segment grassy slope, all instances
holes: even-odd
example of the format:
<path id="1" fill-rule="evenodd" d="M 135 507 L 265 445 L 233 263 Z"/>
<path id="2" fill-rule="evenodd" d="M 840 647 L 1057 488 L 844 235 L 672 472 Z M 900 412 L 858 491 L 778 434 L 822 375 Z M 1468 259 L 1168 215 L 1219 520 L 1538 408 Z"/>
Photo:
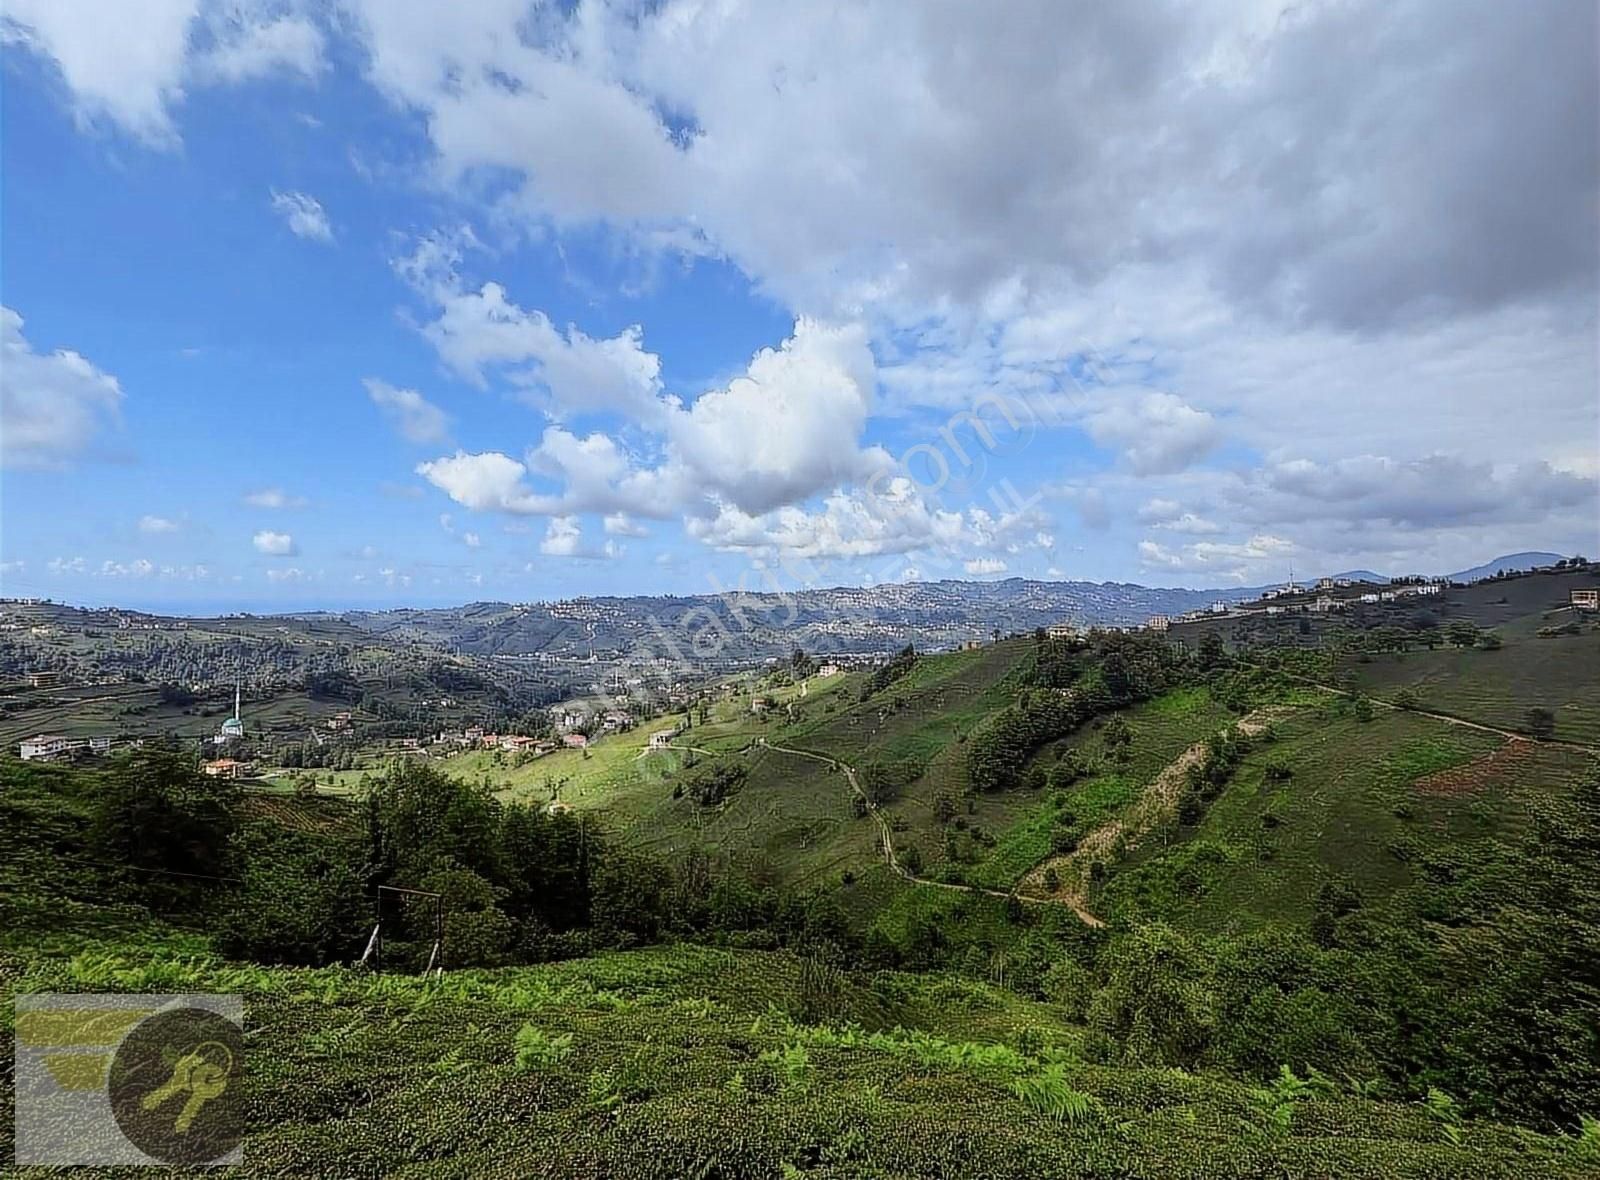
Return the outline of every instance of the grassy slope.
<path id="1" fill-rule="evenodd" d="M 1215 703 L 1203 688 L 1177 690 L 1123 712 L 1134 735 L 1131 759 L 1077 783 L 1063 792 L 1009 792 L 980 798 L 974 820 L 996 834 L 997 840 L 965 874 L 969 881 L 995 888 L 1008 888 L 1049 854 L 1051 833 L 1059 824 L 1058 797 L 1082 831 L 1115 814 L 1132 801 L 1156 774 L 1190 745 L 1225 725 L 1232 715 Z M 1069 749 L 1078 748 L 1098 761 L 1104 750 L 1099 725 L 1091 725 L 1073 736 L 1045 747 L 1034 760 L 1049 768 Z"/>
<path id="2" fill-rule="evenodd" d="M 1415 881 L 1413 865 L 1426 849 L 1516 832 L 1527 822 L 1529 801 L 1543 792 L 1559 790 L 1584 767 L 1580 753 L 1558 747 L 1518 746 L 1507 752 L 1496 736 L 1411 714 L 1380 709 L 1370 723 L 1356 720 L 1346 702 L 1326 699 L 1278 723 L 1274 742 L 1257 744 L 1197 826 L 1156 834 L 1113 872 L 1097 899 L 1103 911 L 1128 920 L 1168 919 L 1209 931 L 1238 931 L 1280 921 L 1302 925 L 1310 918 L 1321 883 L 1337 878 L 1353 883 L 1369 902 L 1377 902 Z M 1290 771 L 1287 781 L 1268 781 L 1267 767 L 1276 764 Z"/>
<path id="3" fill-rule="evenodd" d="M 703 844 L 745 864 L 759 863 L 777 877 L 795 884 L 872 867 L 878 857 L 874 822 L 855 815 L 847 782 L 824 763 L 752 745 L 756 740 L 839 757 L 858 764 L 869 759 L 932 758 L 929 774 L 906 793 L 905 808 L 929 810 L 935 794 L 963 772 L 957 738 L 1010 699 L 1006 678 L 1031 646 L 1024 640 L 923 658 L 908 676 L 866 702 L 859 701 L 861 674 L 812 681 L 803 697 L 794 688 L 775 693 L 780 705 L 765 719 L 750 714 L 747 694 L 720 701 L 709 723 L 692 728 L 679 740 L 720 756 L 739 759 L 748 769 L 748 779 L 730 799 L 714 809 L 672 797 L 673 773 L 688 760 L 682 752 L 639 754 L 647 729 L 597 743 L 588 760 L 561 753 L 504 776 L 512 794 L 525 794 L 527 783 L 572 774 L 561 797 L 577 806 L 601 809 L 606 823 L 628 841 L 664 854 Z"/>
<path id="4" fill-rule="evenodd" d="M 1404 686 L 1415 692 L 1423 706 L 1503 728 L 1521 728 L 1530 707 L 1546 707 L 1555 713 L 1557 738 L 1600 745 L 1600 631 L 1590 630 L 1575 636 L 1540 638 L 1521 625 L 1509 627 L 1505 645 L 1497 650 L 1447 648 L 1371 655 L 1370 662 L 1346 661 L 1359 687 L 1386 698 Z"/>
<path id="5" fill-rule="evenodd" d="M 1487 1124 L 1467 1125 L 1459 1145 L 1450 1145 L 1420 1107 L 1334 1097 L 1299 1103 L 1287 1133 L 1272 1133 L 1244 1085 L 1173 1070 L 1133 1070 L 1085 1065 L 1076 1053 L 1080 1033 L 1053 1008 L 968 979 L 883 973 L 845 980 L 815 1023 L 800 1023 L 786 1010 L 800 990 L 800 964 L 791 955 L 676 946 L 540 967 L 453 973 L 438 983 L 331 968 L 311 971 L 229 967 L 180 939 L 167 945 L 87 945 L 71 959 L 0 949 L 3 990 L 225 991 L 245 994 L 251 1049 L 246 1082 L 249 1126 L 240 1175 L 578 1176 L 882 1177 L 1292 1176 L 1478 1178 L 1584 1175 L 1571 1143 Z M 1082 1118 L 1057 1122 L 1039 1115 L 1012 1088 L 1052 1062 L 1093 1104 Z M 550 1059 L 517 1067 L 516 1037 L 526 1025 L 561 1045 Z M 0 1100 L 12 1101 L 12 1070 L 0 1067 Z M 10 1118 L 0 1120 L 0 1151 L 9 1150 Z"/>

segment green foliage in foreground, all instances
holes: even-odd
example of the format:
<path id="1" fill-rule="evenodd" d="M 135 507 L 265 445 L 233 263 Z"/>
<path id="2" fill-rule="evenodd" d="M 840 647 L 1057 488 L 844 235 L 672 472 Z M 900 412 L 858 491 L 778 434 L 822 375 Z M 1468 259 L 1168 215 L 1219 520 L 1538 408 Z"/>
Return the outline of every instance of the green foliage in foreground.
<path id="1" fill-rule="evenodd" d="M 452 973 L 437 981 L 348 970 L 240 967 L 174 946 L 87 946 L 70 958 L 0 957 L 6 989 L 237 989 L 245 995 L 251 1047 L 244 1176 L 318 1175 L 715 1177 L 1161 1177 L 1311 1176 L 1454 1179 L 1593 1176 L 1592 1135 L 1545 1136 L 1440 1113 L 1440 1102 L 1375 1102 L 1326 1077 L 1288 1078 L 1262 1090 L 1185 1070 L 1096 1066 L 1079 1056 L 1079 1034 L 1056 1007 L 944 975 L 850 974 L 838 1022 L 811 1024 L 790 1013 L 805 964 L 786 952 L 735 952 L 683 947 L 614 953 L 572 963 Z M 0 1070 L 0 1100 L 9 1100 L 9 1068 Z"/>

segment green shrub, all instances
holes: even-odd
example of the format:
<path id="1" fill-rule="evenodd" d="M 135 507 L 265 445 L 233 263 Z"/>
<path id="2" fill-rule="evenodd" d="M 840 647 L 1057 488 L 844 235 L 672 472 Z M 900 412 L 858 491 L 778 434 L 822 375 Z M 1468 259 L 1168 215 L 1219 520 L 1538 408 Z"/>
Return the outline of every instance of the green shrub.
<path id="1" fill-rule="evenodd" d="M 521 1026 L 514 1036 L 515 1066 L 519 1071 L 526 1072 L 560 1063 L 570 1055 L 572 1049 L 573 1035 L 568 1033 L 553 1036 L 530 1023 Z"/>

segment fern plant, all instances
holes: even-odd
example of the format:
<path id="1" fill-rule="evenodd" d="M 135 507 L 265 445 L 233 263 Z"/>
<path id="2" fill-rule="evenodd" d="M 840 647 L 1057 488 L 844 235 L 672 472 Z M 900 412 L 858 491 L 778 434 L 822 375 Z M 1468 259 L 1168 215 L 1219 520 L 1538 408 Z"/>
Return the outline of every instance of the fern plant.
<path id="1" fill-rule="evenodd" d="M 1450 1094 L 1436 1087 L 1431 1086 L 1424 1101 L 1424 1106 L 1430 1118 L 1438 1124 L 1441 1133 L 1445 1140 L 1453 1145 L 1459 1144 L 1462 1136 L 1462 1118 L 1456 1101 Z"/>
<path id="2" fill-rule="evenodd" d="M 1064 1065 L 1052 1064 L 1045 1066 L 1036 1073 L 1016 1080 L 1011 1087 L 1013 1091 L 1031 1110 L 1054 1122 L 1075 1125 L 1098 1121 L 1102 1112 L 1099 1102 L 1091 1096 L 1075 1089 L 1069 1083 Z"/>
<path id="3" fill-rule="evenodd" d="M 571 1033 L 553 1036 L 531 1024 L 525 1024 L 515 1033 L 514 1043 L 516 1068 L 525 1072 L 538 1068 L 551 1066 L 565 1059 L 571 1053 L 573 1037 Z"/>
<path id="4" fill-rule="evenodd" d="M 812 1070 L 809 1054 L 805 1046 L 797 1041 L 775 1050 L 769 1050 L 760 1054 L 759 1060 L 773 1067 L 778 1074 L 786 1091 L 804 1091 L 810 1083 Z"/>
<path id="5" fill-rule="evenodd" d="M 1586 1115 L 1581 1115 L 1578 1134 L 1572 1140 L 1570 1151 L 1578 1159 L 1585 1162 L 1600 1164 L 1600 1119 Z"/>

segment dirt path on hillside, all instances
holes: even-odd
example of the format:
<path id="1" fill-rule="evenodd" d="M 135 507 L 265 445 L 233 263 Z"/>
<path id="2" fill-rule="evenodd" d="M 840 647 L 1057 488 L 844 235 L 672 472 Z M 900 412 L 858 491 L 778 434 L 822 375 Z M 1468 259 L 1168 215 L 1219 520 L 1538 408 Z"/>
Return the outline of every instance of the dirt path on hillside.
<path id="1" fill-rule="evenodd" d="M 1600 754 L 1600 747 L 1565 739 L 1541 738 L 1452 715 L 1419 708 L 1405 709 L 1398 705 L 1378 697 L 1368 695 L 1367 699 L 1376 706 L 1399 712 L 1406 712 L 1460 727 L 1497 735 L 1509 741 L 1542 744 L 1577 749 L 1593 754 Z M 1328 694 L 1351 698 L 1361 694 L 1317 681 L 1311 678 L 1273 669 L 1262 669 L 1317 689 Z M 1263 668 L 1256 664 L 1247 664 L 1252 667 Z"/>
<path id="2" fill-rule="evenodd" d="M 1087 925 L 1098 926 L 1105 924 L 1087 908 L 1087 867 L 1097 860 L 1110 861 L 1122 851 L 1133 849 L 1141 837 L 1176 812 L 1177 802 L 1190 768 L 1200 763 L 1205 756 L 1207 741 L 1192 744 L 1157 774 L 1140 795 L 1122 814 L 1100 825 L 1086 835 L 1072 852 L 1048 857 L 1024 875 L 1017 885 L 1018 896 L 1069 905 Z M 1246 736 L 1254 736 L 1264 731 L 1271 721 L 1287 712 L 1281 706 L 1257 710 L 1233 724 Z M 1054 868 L 1059 882 L 1054 890 L 1046 888 L 1044 878 Z"/>
<path id="3" fill-rule="evenodd" d="M 833 757 L 812 751 L 770 744 L 764 739 L 757 739 L 756 748 L 820 761 L 843 774 L 853 793 L 862 800 L 868 814 L 880 829 L 880 849 L 889 868 L 906 881 L 922 886 L 954 892 L 983 895 L 1006 901 L 1014 896 L 1023 904 L 1072 904 L 1067 900 L 1044 897 L 1029 897 L 998 889 L 939 881 L 915 875 L 899 861 L 893 840 L 891 824 L 859 784 L 854 768 Z M 1077 911 L 1080 918 L 1092 925 L 1100 925 L 1099 920 L 1083 911 Z"/>
<path id="4" fill-rule="evenodd" d="M 703 747 L 673 743 L 665 747 L 646 748 L 636 757 L 642 757 L 650 753 L 659 752 L 663 749 L 679 751 L 692 752 L 712 757 L 721 757 L 725 755 Z"/>

